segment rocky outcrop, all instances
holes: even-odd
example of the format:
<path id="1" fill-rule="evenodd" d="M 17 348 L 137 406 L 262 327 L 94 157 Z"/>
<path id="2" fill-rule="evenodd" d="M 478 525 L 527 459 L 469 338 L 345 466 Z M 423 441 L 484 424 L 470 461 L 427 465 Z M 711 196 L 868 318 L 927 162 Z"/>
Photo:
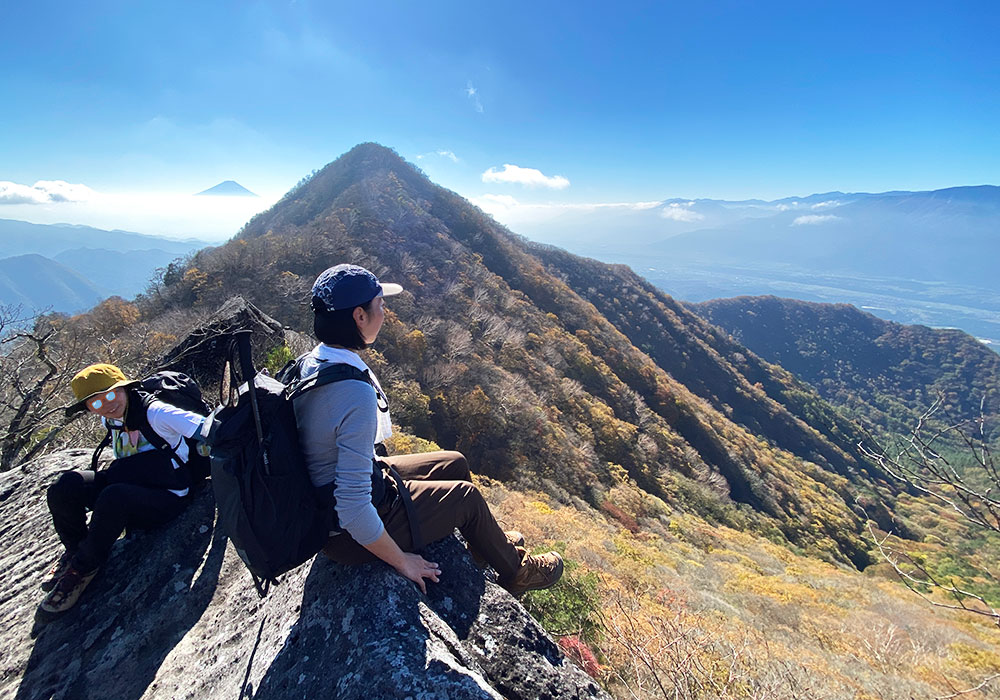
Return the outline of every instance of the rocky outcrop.
<path id="1" fill-rule="evenodd" d="M 257 598 L 247 571 L 214 523 L 214 505 L 210 486 L 193 495 L 191 506 L 165 529 L 130 534 L 116 544 L 111 558 L 74 609 L 48 623 L 34 616 L 43 595 L 37 587 L 60 550 L 45 507 L 45 489 L 60 469 L 83 468 L 90 462 L 88 449 L 60 452 L 0 475 L 0 530 L 4 584 L 0 591 L 0 700 L 51 698 L 261 698 L 280 700 L 291 698 L 446 698 L 453 700 L 468 698 L 606 698 L 596 683 L 560 654 L 554 643 L 515 600 L 475 566 L 454 537 L 429 547 L 427 557 L 442 564 L 442 583 L 430 584 L 427 596 L 383 564 L 344 568 L 320 557 L 290 573 L 263 601 Z"/>
<path id="2" fill-rule="evenodd" d="M 217 383 L 222 375 L 223 366 L 228 357 L 228 348 L 236 331 L 251 331 L 254 361 L 256 366 L 262 366 L 268 352 L 285 341 L 285 332 L 279 322 L 264 313 L 240 296 L 235 296 L 226 301 L 199 327 L 193 331 L 166 353 L 159 363 L 159 368 L 184 372 L 190 375 L 204 387 Z"/>

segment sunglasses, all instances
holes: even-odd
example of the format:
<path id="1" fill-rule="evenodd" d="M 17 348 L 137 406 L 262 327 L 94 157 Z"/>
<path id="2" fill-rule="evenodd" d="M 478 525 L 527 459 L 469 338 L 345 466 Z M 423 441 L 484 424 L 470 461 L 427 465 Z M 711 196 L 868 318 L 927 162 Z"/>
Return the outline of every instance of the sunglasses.
<path id="1" fill-rule="evenodd" d="M 116 397 L 116 393 L 112 390 L 103 395 L 103 397 L 98 397 L 91 400 L 88 405 L 94 411 L 100 410 L 104 404 L 104 401 L 110 402 L 114 401 Z"/>

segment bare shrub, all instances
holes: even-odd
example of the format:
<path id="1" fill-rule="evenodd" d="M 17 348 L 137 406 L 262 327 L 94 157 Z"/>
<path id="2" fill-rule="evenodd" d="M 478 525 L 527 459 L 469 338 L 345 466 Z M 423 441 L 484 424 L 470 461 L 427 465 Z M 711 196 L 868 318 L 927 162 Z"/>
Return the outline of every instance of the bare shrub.
<path id="1" fill-rule="evenodd" d="M 957 513 L 971 529 L 1000 534 L 1000 474 L 994 461 L 985 432 L 986 419 L 983 400 L 979 419 L 947 426 L 927 434 L 926 425 L 943 408 L 944 396 L 940 398 L 923 414 L 908 438 L 891 451 L 869 436 L 869 442 L 859 444 L 860 449 L 890 475 L 911 489 Z M 994 604 L 962 582 L 950 577 L 946 580 L 934 575 L 921 559 L 891 540 L 892 533 L 876 534 L 875 525 L 859 502 L 857 506 L 868 520 L 868 530 L 871 541 L 907 587 L 935 606 L 961 610 L 990 618 L 1000 626 L 1000 612 Z M 941 445 L 947 439 L 964 443 L 972 464 L 960 468 L 942 452 Z M 994 582 L 998 579 L 992 571 L 983 568 L 977 571 L 977 578 Z M 942 595 L 950 602 L 943 602 L 927 594 L 931 591 Z"/>
<path id="2" fill-rule="evenodd" d="M 602 638 L 597 647 L 609 663 L 605 668 L 608 684 L 619 696 L 641 700 L 656 698 L 683 700 L 711 698 L 762 700 L 771 698 L 822 697 L 813 685 L 807 672 L 799 666 L 770 657 L 766 640 L 748 630 L 732 635 L 733 630 L 714 630 L 675 601 L 667 601 L 670 610 L 652 614 L 644 610 L 638 596 L 615 592 L 611 597 L 602 616 Z"/>
<path id="3" fill-rule="evenodd" d="M 892 477 L 911 490 L 957 514 L 966 527 L 973 533 L 1000 534 L 1000 473 L 993 458 L 986 429 L 985 396 L 980 403 L 980 413 L 977 419 L 934 428 L 947 401 L 942 394 L 922 416 L 908 437 L 892 449 L 885 448 L 869 435 L 867 443 L 859 444 L 861 451 Z M 936 574 L 923 556 L 913 551 L 913 546 L 893 537 L 893 532 L 879 531 L 859 501 L 856 507 L 865 515 L 870 540 L 901 581 L 914 593 L 932 605 L 985 617 L 1000 627 L 1000 607 L 982 591 L 996 589 L 1000 579 L 989 567 L 992 563 L 979 563 L 971 557 L 962 557 L 962 561 L 973 572 L 959 577 Z M 952 698 L 979 693 L 1000 679 L 1000 673 L 992 673 L 971 687 L 960 688 L 943 675 L 952 692 L 942 698 Z M 883 634 L 883 639 L 867 649 L 878 661 L 883 654 L 892 653 L 895 640 Z M 946 454 L 954 444 L 964 445 L 964 464 Z"/>

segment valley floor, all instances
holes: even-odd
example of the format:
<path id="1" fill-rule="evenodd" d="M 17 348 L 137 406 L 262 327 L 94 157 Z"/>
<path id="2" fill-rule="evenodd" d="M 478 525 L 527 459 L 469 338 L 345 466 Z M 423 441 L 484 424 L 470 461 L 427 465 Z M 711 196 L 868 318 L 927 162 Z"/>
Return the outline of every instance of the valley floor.
<path id="1" fill-rule="evenodd" d="M 638 273 L 677 299 L 694 302 L 745 295 L 770 295 L 824 303 L 848 303 L 883 319 L 905 324 L 918 324 L 938 328 L 959 328 L 989 344 L 995 350 L 1000 342 L 1000 295 L 985 289 L 885 277 L 860 278 L 818 273 L 786 267 L 762 268 L 726 266 L 701 266 L 692 264 L 656 266 L 656 261 L 619 255 L 614 261 L 628 264 Z"/>

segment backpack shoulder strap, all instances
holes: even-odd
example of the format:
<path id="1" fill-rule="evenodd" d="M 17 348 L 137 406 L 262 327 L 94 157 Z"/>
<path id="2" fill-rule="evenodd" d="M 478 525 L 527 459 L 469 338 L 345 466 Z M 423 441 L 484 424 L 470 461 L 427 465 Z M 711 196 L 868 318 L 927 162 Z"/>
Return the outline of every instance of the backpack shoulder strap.
<path id="1" fill-rule="evenodd" d="M 153 429 L 148 419 L 148 410 L 155 397 L 151 394 L 137 390 L 128 390 L 129 402 L 126 418 L 126 427 L 132 430 L 138 430 L 147 441 L 156 448 L 167 452 L 177 458 L 176 450 L 161 436 Z"/>
<path id="2" fill-rule="evenodd" d="M 413 504 L 411 495 L 400 474 L 394 467 L 387 463 L 375 461 L 386 469 L 395 482 L 398 493 L 401 498 L 408 521 L 411 533 L 412 546 L 414 550 L 419 550 L 423 548 L 424 544 L 419 518 Z"/>
<path id="3" fill-rule="evenodd" d="M 98 471 L 98 466 L 99 458 L 104 449 L 110 444 L 112 437 L 112 429 L 108 427 L 105 435 L 95 449 L 92 456 L 90 469 L 95 472 Z"/>
<path id="4" fill-rule="evenodd" d="M 275 375 L 275 379 L 286 385 L 291 385 L 298 381 L 302 362 L 308 353 L 306 353 L 288 361 Z"/>
<path id="5" fill-rule="evenodd" d="M 358 380 L 375 387 L 374 383 L 367 371 L 360 370 L 351 365 L 340 363 L 323 366 L 319 371 L 304 380 L 298 381 L 287 388 L 286 399 L 292 400 L 311 390 L 324 385 L 346 380 Z"/>

